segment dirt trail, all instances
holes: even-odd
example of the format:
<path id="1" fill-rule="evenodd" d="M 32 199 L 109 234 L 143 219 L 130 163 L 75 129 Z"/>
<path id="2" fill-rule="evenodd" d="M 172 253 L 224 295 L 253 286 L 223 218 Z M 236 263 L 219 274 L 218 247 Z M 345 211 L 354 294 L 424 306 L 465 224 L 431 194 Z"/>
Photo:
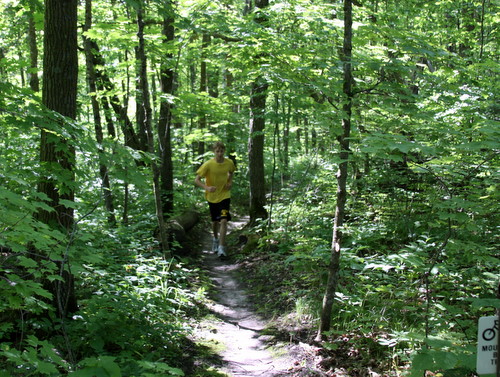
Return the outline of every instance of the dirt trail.
<path id="1" fill-rule="evenodd" d="M 285 374 L 293 364 L 293 359 L 288 355 L 286 346 L 278 347 L 278 355 L 275 348 L 269 349 L 265 342 L 270 338 L 261 333 L 266 324 L 252 309 L 246 292 L 238 280 L 236 274 L 240 266 L 231 260 L 220 260 L 215 254 L 210 251 L 211 245 L 211 236 L 207 233 L 203 240 L 203 247 L 202 256 L 204 265 L 215 286 L 215 292 L 211 309 L 214 314 L 219 320 L 203 325 L 196 337 L 220 345 L 219 355 L 223 362 L 220 372 L 235 377 L 271 377 Z M 240 226 L 243 223 L 232 223 L 232 228 Z"/>

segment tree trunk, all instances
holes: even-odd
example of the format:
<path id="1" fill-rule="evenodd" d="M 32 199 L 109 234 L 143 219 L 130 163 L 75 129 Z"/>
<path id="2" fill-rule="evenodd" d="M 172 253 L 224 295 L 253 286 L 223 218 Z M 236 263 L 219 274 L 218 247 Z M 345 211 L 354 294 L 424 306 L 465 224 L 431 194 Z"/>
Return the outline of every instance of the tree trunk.
<path id="1" fill-rule="evenodd" d="M 108 99 L 111 106 L 117 117 L 120 121 L 125 140 L 124 139 L 124 144 L 129 147 L 136 150 L 141 150 L 141 145 L 138 137 L 134 129 L 134 126 L 127 113 L 127 108 L 121 104 L 119 97 L 115 93 L 108 98 Z M 115 91 L 114 85 L 106 74 L 102 74 L 99 81 L 100 85 L 98 89 L 107 91 L 111 93 Z"/>
<path id="2" fill-rule="evenodd" d="M 257 77 L 251 86 L 250 107 L 250 132 L 248 145 L 249 165 L 250 193 L 250 206 L 249 210 L 250 220 L 250 224 L 254 224 L 257 219 L 265 219 L 269 216 L 266 209 L 264 161 L 264 140 L 266 104 L 268 84 L 263 77 Z M 255 0 L 255 6 L 262 10 L 268 7 L 270 1 L 266 0 Z M 264 14 L 258 14 L 254 20 L 264 27 L 268 21 Z M 262 59 L 260 55 L 257 60 Z"/>
<path id="3" fill-rule="evenodd" d="M 202 96 L 208 94 L 208 78 L 206 56 L 206 51 L 210 43 L 210 37 L 207 33 L 203 33 L 202 40 L 201 50 L 200 75 L 200 86 L 199 91 Z M 207 127 L 207 118 L 204 110 L 203 109 L 199 115 L 198 126 L 201 134 L 204 134 Z M 199 140 L 197 144 L 197 153 L 200 159 L 205 151 L 205 144 L 203 140 Z M 202 107 L 203 104 L 200 100 Z"/>
<path id="4" fill-rule="evenodd" d="M 304 147 L 306 155 L 308 155 L 310 150 L 309 143 L 309 123 L 307 117 L 305 117 L 304 120 Z M 311 133 L 312 135 L 312 132 Z"/>
<path id="5" fill-rule="evenodd" d="M 47 0 L 45 6 L 44 56 L 43 65 L 44 69 L 42 97 L 43 104 L 49 109 L 53 110 L 69 118 L 76 119 L 77 104 L 76 103 L 78 72 L 77 46 L 76 10 L 77 4 L 76 0 L 62 2 L 55 0 Z M 39 191 L 45 193 L 50 199 L 50 205 L 56 210 L 51 212 L 45 211 L 40 211 L 40 220 L 52 226 L 70 230 L 73 224 L 73 209 L 60 204 L 60 199 L 74 201 L 74 175 L 73 171 L 75 155 L 73 147 L 69 146 L 65 140 L 43 129 L 41 133 L 40 160 L 43 167 L 49 168 L 55 164 L 59 165 L 62 170 L 66 171 L 66 175 L 71 180 L 67 182 L 61 182 L 63 189 L 58 188 L 49 171 L 46 177 L 42 178 L 39 184 Z M 62 143 L 66 146 L 61 148 Z"/>
<path id="6" fill-rule="evenodd" d="M 137 78 L 137 102 L 138 100 L 137 107 L 139 115 L 138 116 L 142 123 L 138 125 L 139 127 L 139 134 L 138 138 L 140 142 L 139 148 L 142 150 L 146 150 L 150 147 L 147 143 L 147 130 L 148 128 L 152 129 L 152 118 L 153 114 L 151 104 L 147 68 L 147 59 L 145 51 L 144 26 L 144 10 L 142 4 L 137 13 L 138 31 L 138 40 L 139 42 L 136 50 L 137 70 L 138 75 Z M 144 137 L 144 146 L 141 139 Z"/>
<path id="7" fill-rule="evenodd" d="M 100 113 L 100 108 L 97 96 L 96 76 L 95 67 L 94 56 L 92 52 L 95 46 L 91 40 L 84 36 L 84 49 L 86 58 L 87 72 L 87 78 L 89 87 L 89 91 L 91 94 L 91 104 L 93 112 L 94 124 L 96 139 L 98 144 L 99 164 L 99 170 L 102 183 L 104 202 L 108 215 L 108 223 L 112 226 L 116 225 L 116 219 L 114 211 L 114 205 L 113 196 L 110 183 L 108 168 L 102 161 L 103 160 L 102 156 L 105 152 L 102 146 L 103 140 L 104 138 Z M 90 30 L 92 23 L 92 0 L 86 0 L 85 7 L 85 17 L 84 32 Z"/>
<path id="8" fill-rule="evenodd" d="M 45 0 L 44 46 L 42 103 L 48 108 L 72 119 L 76 119 L 77 105 L 78 60 L 77 53 L 77 0 L 62 1 L 58 0 Z M 74 215 L 72 206 L 66 206 L 60 201 L 64 200 L 74 202 L 74 194 L 75 180 L 74 176 L 75 150 L 57 131 L 53 133 L 49 130 L 43 129 L 41 133 L 40 156 L 40 162 L 46 173 L 42 176 L 38 185 L 38 191 L 47 195 L 50 200 L 48 204 L 55 210 L 49 211 L 42 210 L 37 214 L 37 218 L 55 229 L 59 229 L 69 233 L 72 229 L 74 224 Z M 76 301 L 73 289 L 73 280 L 70 272 L 66 270 L 67 255 L 64 255 L 60 263 L 60 273 L 64 281 L 59 281 L 55 284 L 47 283 L 55 298 L 58 312 L 61 317 L 65 317 L 68 311 L 76 310 Z M 68 178 L 63 182 L 56 182 L 51 176 L 62 176 Z"/>
<path id="9" fill-rule="evenodd" d="M 227 146 L 232 147 L 236 142 L 236 138 L 235 134 L 236 128 L 232 121 L 226 128 L 226 142 Z M 228 95 L 232 91 L 234 79 L 233 75 L 228 69 L 223 72 L 224 76 L 225 88 Z M 240 109 L 238 104 L 234 104 L 232 107 L 232 114 L 238 114 Z M 233 155 L 230 150 L 229 156 L 234 162 L 235 160 L 234 153 Z"/>
<path id="10" fill-rule="evenodd" d="M 137 78 L 136 83 L 136 121 L 138 128 L 137 136 L 139 143 L 139 149 L 144 151 L 148 150 L 148 146 L 146 124 L 148 122 L 152 122 L 147 113 L 149 106 L 149 111 L 152 113 L 149 105 L 147 99 L 142 96 L 145 93 L 148 86 L 147 81 L 147 73 L 143 72 L 145 62 L 144 59 L 145 56 L 144 45 L 139 44 L 136 48 L 136 74 Z"/>
<path id="11" fill-rule="evenodd" d="M 160 113 L 158 123 L 158 132 L 161 164 L 160 168 L 161 182 L 161 192 L 162 206 L 164 215 L 172 214 L 174 209 L 173 176 L 172 148 L 171 141 L 172 106 L 170 101 L 166 99 L 174 94 L 174 80 L 175 76 L 174 69 L 171 67 L 173 58 L 173 54 L 168 53 L 164 62 L 162 62 L 160 73 L 160 78 L 161 90 L 163 94 L 160 106 Z M 167 46 L 174 41 L 174 10 L 171 2 L 169 0 L 165 5 L 165 15 L 163 21 L 163 43 Z"/>
<path id="12" fill-rule="evenodd" d="M 147 62 L 145 54 L 144 25 L 143 14 L 143 10 L 142 5 L 137 9 L 138 37 L 139 44 L 138 45 L 137 54 L 138 64 L 140 64 L 140 77 L 143 103 L 141 104 L 144 108 L 144 113 L 145 117 L 144 122 L 144 129 L 147 135 L 148 151 L 151 155 L 155 153 L 154 140 L 152 129 L 152 112 L 150 104 L 148 83 L 147 76 Z M 161 197 L 160 180 L 160 170 L 155 160 L 151 161 L 151 165 L 153 176 L 153 181 L 156 215 L 159 229 L 160 243 L 162 251 L 167 252 L 169 244 L 167 234 L 165 230 L 165 223 Z"/>
<path id="13" fill-rule="evenodd" d="M 257 219 L 266 219 L 268 215 L 265 205 L 266 204 L 265 189 L 264 156 L 264 140 L 265 118 L 265 110 L 268 84 L 262 79 L 258 79 L 252 85 L 250 104 L 250 134 L 248 146 L 249 162 L 250 198 L 250 224 L 254 224 Z"/>
<path id="14" fill-rule="evenodd" d="M 279 149 L 278 147 L 280 126 L 279 117 L 275 117 L 274 125 L 273 142 L 273 162 L 271 178 L 271 182 L 269 204 L 268 223 L 270 227 L 272 224 L 273 211 L 274 201 L 275 185 L 276 181 L 275 177 L 276 175 L 277 161 L 277 157 Z M 274 110 L 277 115 L 279 112 L 279 97 L 277 93 L 275 93 L 275 108 Z"/>
<path id="15" fill-rule="evenodd" d="M 290 127 L 292 108 L 290 99 L 283 96 L 283 112 L 284 118 L 283 143 L 283 180 L 286 181 L 288 180 L 290 176 L 289 172 L 290 160 L 289 154 L 290 132 Z"/>
<path id="16" fill-rule="evenodd" d="M 30 2 L 29 5 L 29 17 L 28 42 L 30 50 L 30 73 L 28 73 L 30 88 L 35 92 L 39 91 L 38 62 L 38 50 L 36 36 L 36 31 L 34 17 L 35 9 L 35 5 Z"/>
<path id="17" fill-rule="evenodd" d="M 481 10 L 480 27 L 480 46 L 479 61 L 483 61 L 483 57 L 485 42 L 485 24 L 484 26 L 485 16 L 486 0 L 482 0 Z M 497 370 L 497 375 L 500 375 L 500 374 Z"/>
<path id="18" fill-rule="evenodd" d="M 337 289 L 340 264 L 340 256 L 343 237 L 342 229 L 344 222 L 347 193 L 348 163 L 349 156 L 352 106 L 352 80 L 353 82 L 351 61 L 352 55 L 352 0 L 344 0 L 344 33 L 343 52 L 342 56 L 344 77 L 343 78 L 343 91 L 345 98 L 345 103 L 343 107 L 344 117 L 342 121 L 342 134 L 338 137 L 340 153 L 339 151 L 340 158 L 339 169 L 337 173 L 337 182 L 338 186 L 337 190 L 335 219 L 334 221 L 330 262 L 328 272 L 328 277 L 326 289 L 324 296 L 319 329 L 318 328 L 317 340 L 321 340 L 324 333 L 330 329 L 332 314 L 332 310 Z"/>

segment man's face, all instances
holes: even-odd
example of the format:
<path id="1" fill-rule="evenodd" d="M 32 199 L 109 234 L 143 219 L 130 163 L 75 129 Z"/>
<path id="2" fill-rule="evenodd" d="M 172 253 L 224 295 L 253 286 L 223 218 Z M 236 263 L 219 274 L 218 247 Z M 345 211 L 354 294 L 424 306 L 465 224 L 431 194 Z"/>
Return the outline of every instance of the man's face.
<path id="1" fill-rule="evenodd" d="M 224 149 L 220 148 L 216 148 L 214 151 L 215 156 L 216 160 L 220 162 L 224 160 Z"/>

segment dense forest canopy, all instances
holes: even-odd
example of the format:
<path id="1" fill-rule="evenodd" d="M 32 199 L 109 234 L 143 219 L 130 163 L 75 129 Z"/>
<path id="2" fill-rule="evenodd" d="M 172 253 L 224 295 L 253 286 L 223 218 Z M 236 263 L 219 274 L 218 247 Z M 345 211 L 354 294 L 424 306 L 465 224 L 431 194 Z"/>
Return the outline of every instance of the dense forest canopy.
<path id="1" fill-rule="evenodd" d="M 287 0 L 231 0 L 220 2 L 197 0 L 73 0 L 67 1 L 1 0 L 0 99 L 0 367 L 9 375 L 91 375 L 100 367 L 111 375 L 150 376 L 179 375 L 178 351 L 196 307 L 203 299 L 203 287 L 195 268 L 169 236 L 168 220 L 194 207 L 204 209 L 203 197 L 193 183 L 195 169 L 211 155 L 211 143 L 222 139 L 237 167 L 233 195 L 237 213 L 246 217 L 258 238 L 246 252 L 250 254 L 269 253 L 276 287 L 284 291 L 267 310 L 301 311 L 312 328 L 324 321 L 317 336 L 332 343 L 338 333 L 372 334 L 385 353 L 379 357 L 417 376 L 428 370 L 473 370 L 476 320 L 500 307 L 495 291 L 499 282 L 498 228 L 499 198 L 499 11 L 497 2 L 486 0 L 363 0 L 359 1 Z M 330 293 L 334 312 L 325 314 L 324 298 Z M 124 313 L 138 313 L 126 324 L 120 316 Z"/>

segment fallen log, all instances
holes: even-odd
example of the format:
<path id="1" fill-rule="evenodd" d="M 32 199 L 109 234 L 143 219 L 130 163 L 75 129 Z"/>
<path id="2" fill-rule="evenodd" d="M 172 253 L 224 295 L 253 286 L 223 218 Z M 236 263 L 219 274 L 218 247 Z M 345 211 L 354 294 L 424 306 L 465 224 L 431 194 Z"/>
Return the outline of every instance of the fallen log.
<path id="1" fill-rule="evenodd" d="M 167 233 L 171 249 L 176 249 L 177 251 L 179 245 L 181 250 L 185 250 L 185 245 L 182 244 L 187 240 L 186 233 L 190 230 L 199 222 L 200 218 L 200 213 L 195 209 L 190 209 L 182 213 L 165 221 L 166 233 Z"/>
<path id="2" fill-rule="evenodd" d="M 186 232 L 192 229 L 198 222 L 200 218 L 200 213 L 195 209 L 191 209 L 175 217 L 168 220 L 167 221 L 168 224 L 172 223 L 180 225 L 185 232 Z"/>

